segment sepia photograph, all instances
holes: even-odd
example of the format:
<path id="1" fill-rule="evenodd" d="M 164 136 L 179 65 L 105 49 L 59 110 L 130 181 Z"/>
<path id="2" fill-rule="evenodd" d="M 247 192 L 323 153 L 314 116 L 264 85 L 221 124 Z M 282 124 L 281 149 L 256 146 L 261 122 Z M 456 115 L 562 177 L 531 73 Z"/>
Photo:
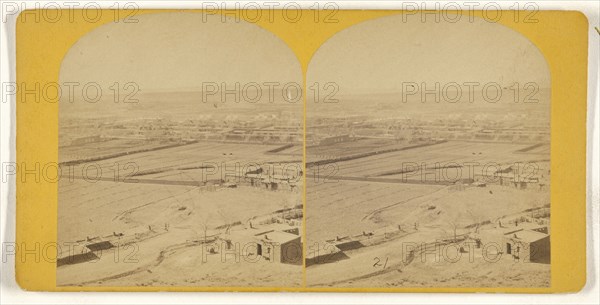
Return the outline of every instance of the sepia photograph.
<path id="1" fill-rule="evenodd" d="M 340 288 L 464 287 L 549 287 L 551 282 L 550 219 L 550 73 L 545 58 L 531 41 L 509 27 L 477 17 L 437 21 L 396 15 L 367 20 L 335 33 L 317 49 L 309 61 L 305 81 L 299 59 L 282 39 L 257 25 L 222 15 L 182 12 L 143 14 L 136 23 L 110 23 L 97 28 L 80 38 L 69 50 L 60 67 L 60 82 L 83 91 L 83 96 L 63 96 L 59 108 L 59 162 L 63 177 L 58 184 L 58 242 L 61 246 L 56 264 L 57 286 L 331 287 Z"/>
<path id="2" fill-rule="evenodd" d="M 361 22 L 333 35 L 313 55 L 307 72 L 306 153 L 306 226 L 307 234 L 306 267 L 308 287 L 357 287 L 380 288 L 429 287 L 550 287 L 550 72 L 544 57 L 532 42 L 507 26 L 477 17 L 455 16 L 437 20 L 399 14 Z"/>
<path id="3" fill-rule="evenodd" d="M 58 243 L 62 246 L 56 264 L 57 286 L 114 286 L 287 287 L 302 285 L 303 263 L 303 135 L 302 70 L 295 56 L 280 38 L 254 24 L 232 20 L 227 16 L 182 12 L 141 14 L 135 23 L 111 23 L 100 26 L 82 37 L 71 47 L 61 63 L 59 81 L 80 89 L 84 96 L 60 100 L 58 157 L 63 174 L 58 186 Z"/>
<path id="4" fill-rule="evenodd" d="M 113 2 L 77 0 L 66 2 L 3 2 L 0 11 L 4 18 L 0 36 L 2 172 L 0 303 L 153 303 L 351 303 L 508 304 L 519 303 L 596 304 L 600 293 L 598 195 L 600 164 L 597 159 L 599 113 L 598 81 L 600 1 L 582 1 L 567 5 L 559 1 L 496 2 L 392 1 L 219 1 L 141 1 Z"/>

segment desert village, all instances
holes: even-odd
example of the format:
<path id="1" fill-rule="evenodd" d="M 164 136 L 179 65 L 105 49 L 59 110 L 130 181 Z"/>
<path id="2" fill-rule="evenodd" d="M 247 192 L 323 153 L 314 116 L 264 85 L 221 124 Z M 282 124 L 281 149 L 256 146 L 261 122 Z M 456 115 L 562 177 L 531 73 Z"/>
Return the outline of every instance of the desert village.
<path id="1" fill-rule="evenodd" d="M 433 268 L 469 270 L 474 265 L 493 274 L 479 279 L 485 285 L 494 285 L 490 278 L 506 279 L 521 272 L 549 272 L 550 248 L 549 170 L 548 149 L 549 135 L 543 124 L 529 121 L 527 126 L 518 123 L 519 117 L 501 122 L 490 122 L 488 126 L 470 126 L 468 119 L 424 121 L 413 120 L 403 128 L 395 128 L 392 120 L 351 117 L 329 119 L 338 122 L 319 129 L 320 118 L 310 121 L 307 148 L 307 231 L 306 256 L 303 260 L 302 145 L 297 129 L 300 123 L 285 118 L 286 126 L 257 127 L 261 119 L 238 126 L 216 126 L 215 122 L 163 123 L 152 121 L 154 132 L 149 133 L 144 125 L 126 121 L 113 137 L 92 135 L 72 139 L 64 144 L 65 153 L 72 147 L 79 153 L 89 151 L 87 158 L 64 158 L 62 164 L 76 173 L 92 162 L 101 168 L 102 176 L 87 168 L 88 177 L 78 176 L 61 182 L 61 199 L 74 192 L 80 194 L 79 201 L 60 214 L 61 242 L 72 246 L 63 248 L 58 264 L 58 275 L 68 279 L 67 285 L 217 285 L 214 276 L 233 283 L 245 273 L 262 272 L 274 278 L 273 285 L 285 279 L 288 285 L 299 285 L 302 279 L 302 265 L 306 264 L 308 284 L 317 286 L 406 285 L 427 285 L 431 279 L 422 272 L 417 276 L 408 270 Z M 161 283 L 161 270 L 180 263 L 187 256 L 179 270 L 203 266 L 202 276 L 186 275 Z M 453 273 L 446 278 L 441 271 L 438 285 L 465 285 L 465 280 Z M 117 123 L 89 127 L 111 135 Z M 114 181 L 114 163 L 123 166 L 121 180 Z M 125 153 L 116 143 L 136 143 Z M 87 272 L 89 264 L 103 267 L 97 272 Z M 134 161 L 139 170 L 128 169 L 124 166 Z M 535 170 L 518 167 L 535 162 Z M 234 166 L 224 169 L 215 165 L 223 162 Z M 201 131 L 211 125 L 210 137 Z M 399 278 L 397 272 L 407 273 L 408 279 Z M 183 130 L 198 132 L 183 137 Z M 548 280 L 540 276 L 539 286 Z M 243 204 L 248 209 L 239 209 L 236 204 Z M 93 199 L 94 207 L 84 204 Z M 473 175 L 467 176 L 470 163 Z M 401 168 L 395 169 L 388 164 L 396 164 Z M 509 269 L 497 268 L 501 263 Z"/>
<path id="2" fill-rule="evenodd" d="M 376 105 L 360 107 L 367 115 L 352 115 L 335 108 L 310 110 L 307 125 L 307 281 L 309 286 L 324 287 L 467 286 L 475 280 L 479 286 L 549 286 L 550 238 L 550 194 L 549 126 L 544 109 L 486 112 L 470 109 L 452 109 L 441 115 L 426 109 L 395 111 Z"/>
<path id="3" fill-rule="evenodd" d="M 136 24 L 110 23 L 100 26 L 72 45 L 61 64 L 60 81 L 96 85 L 103 93 L 91 102 L 84 95 L 59 102 L 58 159 L 62 174 L 58 182 L 58 255 L 56 281 L 58 286 L 187 286 L 214 287 L 298 287 L 303 282 L 303 193 L 304 189 L 302 75 L 297 58 L 276 35 L 248 22 L 224 22 L 220 15 L 204 16 L 194 13 L 175 12 L 142 15 Z M 105 57 L 121 51 L 125 56 Z"/>
<path id="4" fill-rule="evenodd" d="M 276 107 L 221 111 L 217 109 L 201 118 L 131 118 L 114 116 L 109 120 L 77 117 L 76 112 L 62 124 L 60 165 L 70 174 L 59 181 L 59 244 L 63 245 L 57 264 L 57 280 L 60 285 L 163 285 L 238 286 L 300 285 L 302 279 L 303 249 L 302 224 L 303 213 L 302 198 L 303 183 L 301 122 L 293 106 Z"/>
<path id="5" fill-rule="evenodd" d="M 527 39 L 505 27 L 483 21 L 436 22 L 390 16 L 363 22 L 341 31 L 326 41 L 312 57 L 307 74 L 307 84 L 335 84 L 332 98 L 306 103 L 306 282 L 308 287 L 380 288 L 415 287 L 549 287 L 551 282 L 551 244 L 550 200 L 551 170 L 550 102 L 551 97 L 549 68 L 539 50 Z"/>
<path id="6" fill-rule="evenodd" d="M 196 89 L 177 90 L 183 81 L 194 87 L 199 73 L 226 72 L 226 79 L 238 81 L 238 69 L 222 69 L 230 58 L 221 57 L 220 66 L 188 68 L 196 62 L 195 47 L 204 46 L 204 36 L 187 38 L 177 43 L 197 42 L 189 50 L 172 74 L 155 85 L 172 82 L 172 89 L 141 92 L 139 104 L 117 104 L 108 96 L 109 108 L 99 104 L 63 103 L 59 112 L 59 163 L 63 173 L 58 185 L 58 237 L 57 286 L 72 286 L 317 287 L 360 288 L 427 287 L 550 287 L 550 91 L 545 64 L 526 42 L 519 41 L 511 51 L 519 50 L 519 56 L 497 51 L 513 36 L 488 24 L 453 24 L 411 25 L 391 18 L 356 37 L 347 29 L 330 38 L 311 59 L 304 85 L 340 81 L 340 90 L 335 97 L 336 103 L 317 103 L 308 99 L 290 103 L 290 91 L 276 90 L 277 101 L 265 103 L 204 102 Z M 401 76 L 409 80 L 420 79 L 438 81 L 440 76 L 468 81 L 503 80 L 496 94 L 505 99 L 489 103 L 482 99 L 427 103 L 419 99 L 399 102 Z M 289 56 L 278 64 L 254 51 L 245 63 L 248 81 L 261 74 L 303 82 L 296 56 Z M 540 80 L 535 103 L 515 102 L 510 81 L 527 81 Z M 450 65 L 439 74 L 431 73 L 431 62 L 447 44 L 462 58 L 444 61 Z M 81 65 L 103 71 L 104 67 L 80 54 L 71 69 L 75 81 L 95 73 L 78 70 Z M 216 57 L 250 35 L 239 35 L 235 41 L 207 30 L 224 48 L 202 48 Z M 505 35 L 482 46 L 473 37 L 490 33 Z M 448 31 L 475 46 L 457 47 L 457 37 L 447 35 Z M 155 64 L 148 57 L 131 71 Z M 278 45 L 265 40 L 260 46 L 270 51 Z M 519 88 L 516 96 L 531 96 L 525 88 Z M 356 43 L 359 36 L 361 45 L 349 52 L 347 45 Z M 382 33 L 381 28 L 398 29 L 398 33 Z M 515 58 L 528 62 L 522 70 Z M 484 30 L 484 34 L 472 34 L 473 29 Z M 428 30 L 440 37 L 429 39 Z M 407 45 L 406 36 L 415 41 Z"/>

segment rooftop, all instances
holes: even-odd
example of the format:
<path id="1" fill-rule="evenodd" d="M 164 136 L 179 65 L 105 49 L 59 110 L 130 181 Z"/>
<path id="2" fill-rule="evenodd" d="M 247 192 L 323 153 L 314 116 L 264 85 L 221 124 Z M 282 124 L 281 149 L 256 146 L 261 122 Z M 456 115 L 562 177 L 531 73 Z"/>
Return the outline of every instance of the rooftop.
<path id="1" fill-rule="evenodd" d="M 287 243 L 296 239 L 300 239 L 300 237 L 301 236 L 290 233 L 279 231 L 273 231 L 261 235 L 255 236 L 259 239 L 264 242 L 283 244 Z"/>
<path id="2" fill-rule="evenodd" d="M 546 234 L 540 232 L 528 230 L 523 230 L 511 234 L 511 235 L 508 236 L 512 239 L 521 240 L 527 242 L 534 242 L 542 239 L 549 236 L 550 235 Z"/>

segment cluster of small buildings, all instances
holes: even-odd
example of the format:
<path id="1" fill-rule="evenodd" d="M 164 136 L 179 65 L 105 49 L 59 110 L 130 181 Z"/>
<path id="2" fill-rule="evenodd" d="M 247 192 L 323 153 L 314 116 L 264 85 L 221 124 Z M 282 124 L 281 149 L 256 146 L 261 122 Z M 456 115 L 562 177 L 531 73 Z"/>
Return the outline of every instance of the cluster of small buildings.
<path id="1" fill-rule="evenodd" d="M 246 174 L 243 180 L 251 186 L 259 187 L 263 187 L 269 190 L 296 190 L 298 186 L 298 178 L 291 177 L 291 176 L 275 174 L 274 175 L 254 174 Z"/>
<path id="2" fill-rule="evenodd" d="M 265 260 L 273 262 L 298 265 L 302 264 L 303 258 L 303 245 L 299 227 L 291 226 L 287 224 L 272 224 L 270 225 L 230 232 L 232 233 L 226 237 L 228 244 L 238 243 L 244 246 L 240 248 L 246 249 L 247 252 L 242 254 L 251 257 L 260 257 Z M 253 245 L 249 247 L 244 247 L 249 244 Z"/>
<path id="3" fill-rule="evenodd" d="M 308 127 L 307 141 L 312 145 L 326 145 L 335 143 L 335 138 L 347 133 L 351 134 L 356 137 L 376 137 L 394 139 L 398 141 L 404 141 L 411 143 L 436 139 L 470 141 L 508 142 L 515 143 L 532 143 L 537 142 L 550 143 L 550 130 L 543 120 L 537 122 L 529 120 L 525 123 L 517 117 L 502 118 L 481 120 L 477 122 L 473 119 L 464 117 L 456 118 L 433 117 L 429 115 L 422 118 L 418 116 L 408 117 L 404 115 L 399 117 L 381 118 L 374 119 L 363 116 L 320 118 L 315 118 L 310 121 Z M 323 139 L 323 135 L 328 135 L 330 139 Z"/>
<path id="4" fill-rule="evenodd" d="M 268 190 L 283 190 L 294 191 L 298 189 L 302 176 L 302 172 L 298 166 L 290 166 L 288 167 L 276 166 L 265 169 L 261 167 L 257 170 L 242 173 L 228 174 L 225 175 L 225 181 L 229 187 L 237 187 L 237 185 L 243 185 L 264 188 Z"/>
<path id="5" fill-rule="evenodd" d="M 122 138 L 151 141 L 190 141 L 194 140 L 260 143 L 301 143 L 303 139 L 302 127 L 300 117 L 296 118 L 285 112 L 280 112 L 269 115 L 261 114 L 254 115 L 249 114 L 236 116 L 227 120 L 208 118 L 196 120 L 187 119 L 175 120 L 158 117 L 142 117 L 134 119 L 123 119 L 109 122 L 92 119 L 70 120 L 61 126 L 61 135 L 65 135 L 60 140 L 60 146 L 77 145 L 98 142 L 103 139 Z"/>
<path id="6" fill-rule="evenodd" d="M 503 241 L 504 247 L 504 253 L 524 262 L 550 263 L 550 235 L 547 227 L 543 226 L 535 226 L 528 228 L 521 228 L 509 230 L 504 233 Z"/>
<path id="7" fill-rule="evenodd" d="M 496 172 L 495 175 L 499 184 L 503 186 L 513 187 L 519 189 L 535 189 L 542 190 L 547 188 L 549 184 L 549 179 L 550 173 L 549 169 L 546 170 L 539 168 L 535 172 L 521 173 L 517 172 L 510 166 Z"/>

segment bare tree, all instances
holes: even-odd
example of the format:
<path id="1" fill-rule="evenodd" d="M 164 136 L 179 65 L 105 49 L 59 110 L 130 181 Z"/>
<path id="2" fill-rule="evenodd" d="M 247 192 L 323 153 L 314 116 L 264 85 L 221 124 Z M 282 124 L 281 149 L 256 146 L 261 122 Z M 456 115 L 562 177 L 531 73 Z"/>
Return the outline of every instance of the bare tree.
<path id="1" fill-rule="evenodd" d="M 204 239 L 203 242 L 206 243 L 207 239 L 207 233 L 209 225 L 209 217 L 207 213 L 204 218 L 202 222 L 201 223 L 201 227 L 203 231 L 204 235 Z"/>
<path id="2" fill-rule="evenodd" d="M 229 234 L 231 229 L 232 221 L 230 217 L 226 216 L 222 209 L 220 209 L 217 211 L 221 218 L 224 222 L 226 225 L 226 227 L 225 234 Z"/>
<path id="3" fill-rule="evenodd" d="M 479 233 L 479 230 L 481 225 L 483 221 L 482 217 L 480 216 L 475 215 L 471 210 L 467 210 L 467 212 L 470 216 L 475 225 L 475 233 Z"/>
<path id="4" fill-rule="evenodd" d="M 453 241 L 456 242 L 457 242 L 457 230 L 459 226 L 457 222 L 453 221 L 450 221 L 450 223 L 453 233 Z"/>

